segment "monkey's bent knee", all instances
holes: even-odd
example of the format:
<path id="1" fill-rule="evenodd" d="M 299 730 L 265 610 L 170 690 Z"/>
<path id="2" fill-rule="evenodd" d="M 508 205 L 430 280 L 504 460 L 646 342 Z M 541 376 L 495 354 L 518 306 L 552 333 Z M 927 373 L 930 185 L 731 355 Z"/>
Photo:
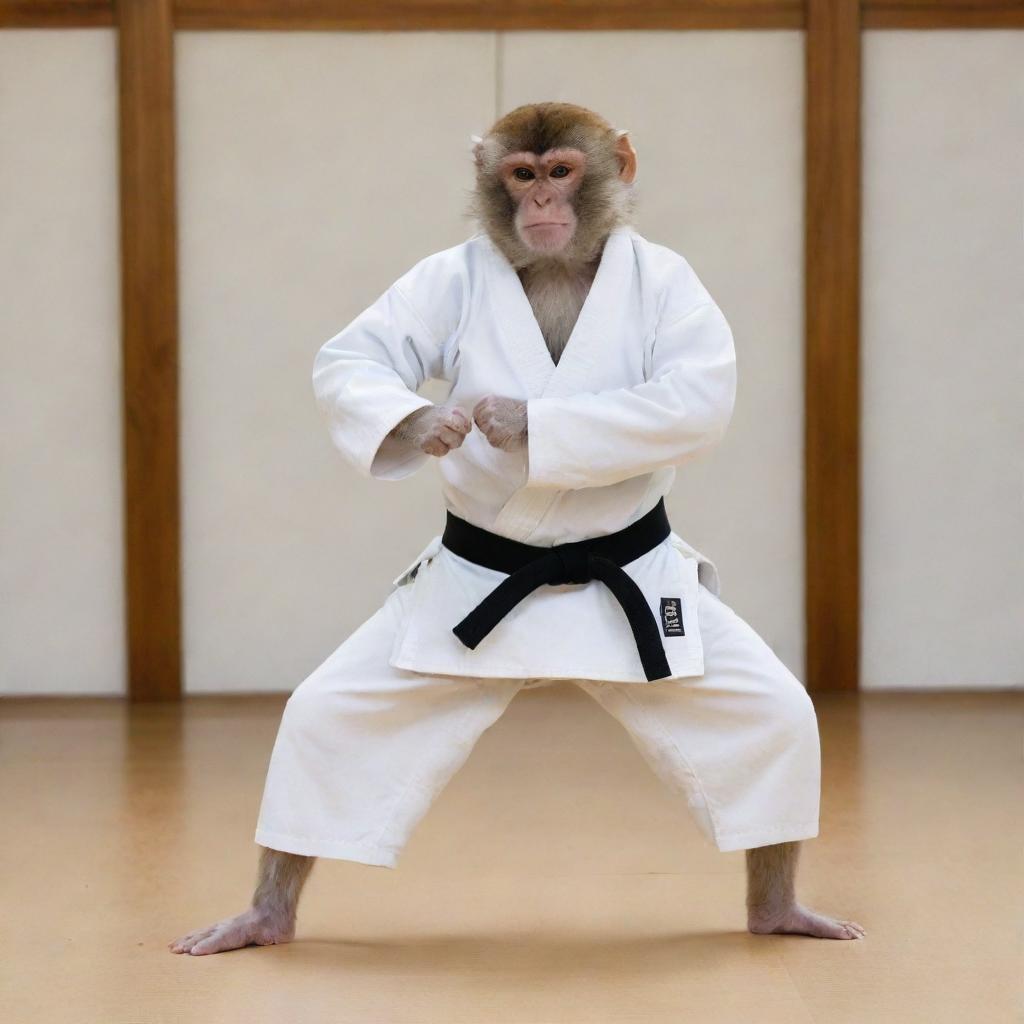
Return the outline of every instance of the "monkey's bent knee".
<path id="1" fill-rule="evenodd" d="M 314 674 L 298 686 L 286 702 L 281 723 L 281 729 L 302 734 L 314 733 L 323 727 L 324 723 L 336 714 L 339 703 L 339 695 L 326 686 L 323 681 Z"/>
<path id="2" fill-rule="evenodd" d="M 784 682 L 772 690 L 771 716 L 778 729 L 796 739 L 811 735 L 818 737 L 818 720 L 813 702 L 803 685 L 791 675 L 787 675 Z"/>

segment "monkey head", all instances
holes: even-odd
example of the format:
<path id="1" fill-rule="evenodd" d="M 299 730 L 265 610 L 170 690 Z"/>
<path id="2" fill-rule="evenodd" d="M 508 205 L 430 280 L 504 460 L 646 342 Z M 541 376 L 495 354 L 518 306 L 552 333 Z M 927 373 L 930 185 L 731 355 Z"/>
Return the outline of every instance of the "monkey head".
<path id="1" fill-rule="evenodd" d="M 541 103 L 519 107 L 499 119 L 482 139 L 474 140 L 476 175 L 474 211 L 485 231 L 517 269 L 548 261 L 571 264 L 591 262 L 598 256 L 611 229 L 629 218 L 638 158 L 626 132 L 616 130 L 600 116 L 582 107 L 565 103 Z"/>

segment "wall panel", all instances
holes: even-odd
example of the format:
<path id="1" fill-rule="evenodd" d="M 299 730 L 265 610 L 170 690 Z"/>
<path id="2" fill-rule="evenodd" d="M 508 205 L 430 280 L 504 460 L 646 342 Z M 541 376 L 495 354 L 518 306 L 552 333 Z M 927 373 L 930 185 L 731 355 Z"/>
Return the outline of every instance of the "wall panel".
<path id="1" fill-rule="evenodd" d="M 2 355 L 0 383 L 0 693 L 121 693 L 124 689 L 123 595 L 115 40 L 111 30 L 52 29 L 0 31 L 0 292 Z"/>
<path id="2" fill-rule="evenodd" d="M 598 110 L 618 126 L 630 129 L 639 155 L 637 228 L 648 238 L 684 254 L 709 289 L 733 327 L 738 352 L 739 386 L 736 412 L 727 437 L 717 450 L 681 469 L 668 506 L 677 531 L 716 561 L 722 574 L 723 597 L 761 633 L 791 669 L 800 674 L 803 665 L 802 370 L 803 46 L 800 32 L 513 33 L 503 38 L 502 106 L 548 99 L 574 101 Z"/>
<path id="3" fill-rule="evenodd" d="M 314 405 L 310 376 L 316 350 L 420 258 L 466 239 L 473 229 L 463 215 L 472 176 L 468 139 L 494 116 L 494 39 L 489 34 L 181 33 L 177 37 L 182 364 L 182 417 L 186 687 L 190 691 L 292 689 L 380 604 L 391 580 L 443 524 L 443 509 L 432 467 L 401 483 L 362 480 L 342 462 Z"/>
<path id="4" fill-rule="evenodd" d="M 1021 236 L 1024 177 L 1024 33 L 954 32 L 868 32 L 865 51 L 865 170 L 863 392 L 864 514 L 863 559 L 863 687 L 1006 687 L 1024 683 L 1024 255 Z"/>

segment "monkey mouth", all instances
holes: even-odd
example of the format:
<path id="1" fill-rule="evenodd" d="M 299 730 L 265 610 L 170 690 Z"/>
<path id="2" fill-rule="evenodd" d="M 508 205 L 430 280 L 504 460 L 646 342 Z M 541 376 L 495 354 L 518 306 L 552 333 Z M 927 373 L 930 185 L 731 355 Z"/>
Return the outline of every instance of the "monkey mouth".
<path id="1" fill-rule="evenodd" d="M 547 221 L 539 221 L 519 226 L 520 237 L 528 249 L 536 253 L 550 255 L 563 252 L 571 242 L 574 232 L 574 228 L 571 222 Z"/>

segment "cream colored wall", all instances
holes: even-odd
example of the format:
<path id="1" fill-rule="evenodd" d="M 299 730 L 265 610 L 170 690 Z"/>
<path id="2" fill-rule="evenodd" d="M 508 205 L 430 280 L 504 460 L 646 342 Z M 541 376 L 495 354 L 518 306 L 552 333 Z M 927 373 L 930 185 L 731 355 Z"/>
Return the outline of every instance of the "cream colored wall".
<path id="1" fill-rule="evenodd" d="M 1021 240 L 1024 191 L 1024 32 L 870 32 L 865 38 L 863 382 L 864 511 L 863 684 L 866 688 L 1018 686 L 1024 684 L 1024 251 Z"/>
<path id="2" fill-rule="evenodd" d="M 124 649 L 121 520 L 120 393 L 115 46 L 112 30 L 0 30 L 0 458 L 0 693 L 121 693 L 124 688 Z"/>
<path id="3" fill-rule="evenodd" d="M 462 241 L 471 228 L 461 216 L 469 183 L 469 133 L 490 121 L 494 110 L 494 38 L 488 34 L 178 33 L 177 45 L 181 298 L 182 443 L 186 686 L 189 691 L 291 689 L 383 601 L 392 578 L 444 521 L 433 472 L 397 484 L 363 480 L 347 467 L 332 446 L 313 399 L 310 370 L 316 350 L 422 256 Z"/>
<path id="4" fill-rule="evenodd" d="M 720 561 L 727 596 L 799 671 L 801 645 L 800 480 L 801 40 L 795 33 L 581 35 L 180 33 L 177 50 L 182 292 L 182 376 L 186 684 L 189 691 L 291 689 L 380 604 L 392 577 L 443 523 L 433 472 L 399 484 L 362 481 L 336 456 L 311 398 L 310 371 L 315 350 L 420 257 L 465 239 L 474 228 L 462 215 L 472 181 L 468 136 L 487 127 L 499 109 L 544 94 L 590 102 L 633 129 L 641 155 L 643 194 L 640 230 L 688 255 L 734 323 L 741 354 L 742 395 L 731 438 L 713 459 L 688 471 L 672 502 L 679 529 Z M 621 69 L 612 77 L 603 68 L 614 59 Z"/>

